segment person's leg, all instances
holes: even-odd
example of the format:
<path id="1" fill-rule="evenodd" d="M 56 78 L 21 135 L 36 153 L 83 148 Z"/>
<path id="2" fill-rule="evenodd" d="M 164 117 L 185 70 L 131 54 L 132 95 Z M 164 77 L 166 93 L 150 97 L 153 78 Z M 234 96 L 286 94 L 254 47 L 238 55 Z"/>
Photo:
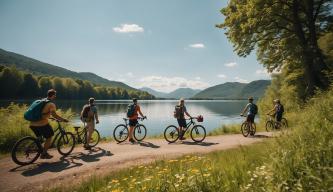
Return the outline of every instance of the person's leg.
<path id="1" fill-rule="evenodd" d="M 41 134 L 46 140 L 44 144 L 44 151 L 42 153 L 41 158 L 51 158 L 54 156 L 49 155 L 47 152 L 51 145 L 52 139 L 53 134 L 54 136 L 54 132 L 51 126 L 48 123 L 48 125 L 41 127 L 39 127 L 40 130 L 42 134 Z"/>
<path id="2" fill-rule="evenodd" d="M 86 143 L 88 147 L 91 140 L 92 134 L 94 130 L 94 122 L 92 121 L 93 122 L 88 122 L 87 125 L 87 136 L 86 140 L 87 138 Z"/>
<path id="3" fill-rule="evenodd" d="M 133 119 L 135 120 L 130 120 L 129 123 L 129 128 L 130 126 L 129 131 L 129 141 L 133 143 L 134 142 L 133 135 L 134 129 L 138 122 L 136 121 L 138 120 Z"/>

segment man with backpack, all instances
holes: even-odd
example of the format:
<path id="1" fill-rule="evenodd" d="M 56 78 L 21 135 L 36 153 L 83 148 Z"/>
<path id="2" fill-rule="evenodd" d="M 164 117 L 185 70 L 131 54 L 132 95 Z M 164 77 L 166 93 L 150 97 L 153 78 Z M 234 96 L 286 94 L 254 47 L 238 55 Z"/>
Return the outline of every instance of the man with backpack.
<path id="1" fill-rule="evenodd" d="M 245 116 L 243 115 L 247 112 L 246 120 L 250 125 L 250 130 L 253 130 L 253 127 L 255 116 L 258 112 L 258 108 L 256 104 L 253 103 L 254 99 L 253 97 L 249 97 L 248 99 L 249 103 L 246 105 L 241 114 L 241 116 Z M 253 134 L 252 132 L 251 135 Z"/>
<path id="2" fill-rule="evenodd" d="M 54 131 L 49 123 L 49 119 L 51 115 L 59 121 L 68 122 L 68 120 L 59 116 L 56 112 L 56 105 L 51 101 L 54 101 L 56 97 L 56 92 L 54 89 L 50 89 L 47 93 L 47 98 L 39 100 L 34 101 L 30 106 L 26 112 L 25 111 L 24 118 L 29 121 L 30 121 L 30 127 L 36 136 L 36 137 L 40 137 L 43 136 L 46 140 L 44 144 L 44 149 L 41 155 L 42 160 L 43 159 L 49 159 L 53 157 L 53 156 L 47 153 L 47 151 L 51 144 L 53 134 L 54 136 Z"/>
<path id="3" fill-rule="evenodd" d="M 89 98 L 88 102 L 89 102 L 88 104 L 84 105 L 82 110 L 81 113 L 81 117 L 80 117 L 82 121 L 85 125 L 87 130 L 87 133 L 86 142 L 84 146 L 85 149 L 90 149 L 90 148 L 89 144 L 91 140 L 92 134 L 94 131 L 95 127 L 95 123 L 98 124 L 99 122 L 98 116 L 97 109 L 94 103 L 95 101 L 95 99 L 93 98 Z M 96 119 L 96 123 L 95 121 Z"/>
<path id="4" fill-rule="evenodd" d="M 275 99 L 274 102 L 274 108 L 266 114 L 268 115 L 272 113 L 272 112 L 276 112 L 274 114 L 276 121 L 278 124 L 279 125 L 276 127 L 280 127 L 282 118 L 283 116 L 284 111 L 284 107 L 281 103 L 279 99 Z"/>
<path id="5" fill-rule="evenodd" d="M 127 114 L 128 119 L 129 117 L 129 124 L 130 128 L 129 133 L 129 140 L 132 144 L 133 143 L 135 142 L 133 138 L 133 131 L 135 127 L 138 123 L 138 115 L 139 113 L 142 118 L 146 118 L 141 111 L 141 109 L 137 102 L 137 100 L 135 97 L 132 104 L 128 105 Z"/>
<path id="6" fill-rule="evenodd" d="M 185 140 L 183 129 L 187 127 L 186 126 L 185 113 L 188 117 L 192 118 L 190 114 L 188 113 L 184 103 L 185 103 L 183 98 L 182 97 L 179 101 L 178 105 L 175 106 L 174 116 L 177 120 L 179 126 L 178 131 L 179 129 L 180 139 L 181 140 Z"/>

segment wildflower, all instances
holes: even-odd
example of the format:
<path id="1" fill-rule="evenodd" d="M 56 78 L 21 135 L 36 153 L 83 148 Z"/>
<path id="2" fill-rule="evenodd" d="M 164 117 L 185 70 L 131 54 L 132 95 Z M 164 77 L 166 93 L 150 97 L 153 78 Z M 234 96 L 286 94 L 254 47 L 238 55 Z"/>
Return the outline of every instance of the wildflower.
<path id="1" fill-rule="evenodd" d="M 205 177 L 208 177 L 212 174 L 207 173 L 202 175 Z"/>
<path id="2" fill-rule="evenodd" d="M 118 183 L 120 181 L 115 179 L 110 182 L 112 183 Z"/>

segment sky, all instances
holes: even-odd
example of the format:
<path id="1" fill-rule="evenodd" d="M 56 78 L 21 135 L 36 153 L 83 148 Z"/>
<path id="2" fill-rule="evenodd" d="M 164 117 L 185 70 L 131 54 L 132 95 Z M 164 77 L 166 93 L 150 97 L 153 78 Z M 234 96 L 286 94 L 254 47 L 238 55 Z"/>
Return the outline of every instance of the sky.
<path id="1" fill-rule="evenodd" d="M 245 58 L 240 58 L 233 51 L 232 45 L 228 40 L 222 29 L 218 29 L 214 26 L 223 22 L 224 18 L 220 10 L 227 5 L 228 0 L 95 0 L 31 0 L 27 1 L 15 0 L 0 0 L 0 48 L 27 56 L 38 60 L 78 72 L 92 72 L 110 80 L 121 81 L 135 88 L 149 87 L 159 91 L 169 92 L 181 87 L 189 87 L 195 89 L 202 89 L 226 82 L 248 82 L 259 79 L 269 79 L 269 76 L 261 64 L 257 61 L 255 52 Z"/>

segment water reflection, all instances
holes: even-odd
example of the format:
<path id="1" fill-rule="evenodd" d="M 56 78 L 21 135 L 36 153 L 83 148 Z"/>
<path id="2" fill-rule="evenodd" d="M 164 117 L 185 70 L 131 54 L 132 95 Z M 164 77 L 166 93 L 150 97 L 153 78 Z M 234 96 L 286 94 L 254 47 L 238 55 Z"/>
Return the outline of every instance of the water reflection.
<path id="1" fill-rule="evenodd" d="M 243 120 L 239 115 L 242 109 L 246 104 L 247 101 L 229 101 L 221 100 L 217 101 L 211 100 L 203 100 L 199 101 L 186 101 L 187 110 L 192 116 L 203 115 L 205 120 L 202 124 L 206 127 L 208 131 L 218 127 L 224 124 L 237 123 Z M 174 100 L 155 100 L 151 101 L 139 101 L 142 112 L 149 118 L 142 123 L 146 125 L 149 135 L 162 134 L 166 126 L 172 124 L 176 124 L 176 121 L 173 116 L 174 106 L 179 102 Z M 123 123 L 122 118 L 126 116 L 127 105 L 132 102 L 127 100 L 107 101 L 100 101 L 96 101 L 100 117 L 100 123 L 97 127 L 103 136 L 112 136 L 113 128 L 118 124 Z M 75 124 L 80 124 L 79 118 L 78 114 L 82 111 L 82 107 L 87 101 L 56 101 L 57 107 L 64 110 L 70 109 L 77 114 L 74 120 Z M 11 101 L 1 101 L 0 106 L 7 106 Z M 32 102 L 30 101 L 16 101 L 14 102 L 29 104 Z"/>

